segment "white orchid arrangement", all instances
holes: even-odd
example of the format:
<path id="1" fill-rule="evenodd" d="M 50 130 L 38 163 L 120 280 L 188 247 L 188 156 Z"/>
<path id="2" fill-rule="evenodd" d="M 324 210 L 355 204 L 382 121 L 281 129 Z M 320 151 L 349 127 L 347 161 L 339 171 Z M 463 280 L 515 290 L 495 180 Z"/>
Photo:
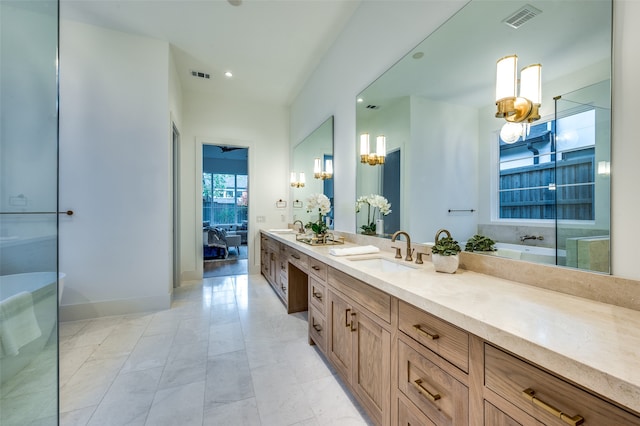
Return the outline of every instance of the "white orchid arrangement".
<path id="1" fill-rule="evenodd" d="M 325 194 L 315 193 L 310 195 L 307 199 L 306 209 L 308 213 L 318 213 L 318 222 L 309 222 L 304 228 L 311 228 L 312 231 L 317 234 L 323 234 L 329 229 L 322 217 L 330 212 L 331 208 L 331 202 Z"/>
<path id="2" fill-rule="evenodd" d="M 361 226 L 361 228 L 364 232 L 375 233 L 376 229 L 376 224 L 375 220 L 377 211 L 381 214 L 385 216 L 391 213 L 391 205 L 385 197 L 376 194 L 372 194 L 367 196 L 360 196 L 356 202 L 356 213 L 360 212 L 365 205 L 367 206 L 367 223 Z"/>

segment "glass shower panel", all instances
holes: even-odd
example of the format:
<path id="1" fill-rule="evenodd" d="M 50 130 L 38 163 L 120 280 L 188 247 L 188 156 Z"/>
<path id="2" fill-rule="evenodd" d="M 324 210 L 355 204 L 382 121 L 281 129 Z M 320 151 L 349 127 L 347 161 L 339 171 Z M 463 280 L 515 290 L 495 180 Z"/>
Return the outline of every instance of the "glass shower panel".
<path id="1" fill-rule="evenodd" d="M 558 263 L 571 267 L 610 274 L 610 171 L 611 131 L 610 80 L 599 83 L 561 96 L 556 102 L 556 142 L 557 228 L 557 249 Z"/>
<path id="2" fill-rule="evenodd" d="M 0 424 L 4 426 L 15 425 L 58 425 L 58 342 L 57 321 L 59 276 L 57 262 L 58 134 L 58 91 L 57 72 L 58 26 L 58 1 L 0 1 Z"/>

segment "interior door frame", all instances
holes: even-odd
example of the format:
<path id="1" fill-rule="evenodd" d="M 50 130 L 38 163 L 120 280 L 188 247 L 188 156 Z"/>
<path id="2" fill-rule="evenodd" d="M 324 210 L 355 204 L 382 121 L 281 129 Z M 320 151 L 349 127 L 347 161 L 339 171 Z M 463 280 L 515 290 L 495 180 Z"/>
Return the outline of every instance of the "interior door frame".
<path id="1" fill-rule="evenodd" d="M 260 266 L 256 261 L 256 256 L 254 246 L 254 238 L 252 230 L 256 224 L 252 217 L 252 206 L 255 202 L 255 195 L 252 189 L 254 186 L 254 178 L 255 174 L 254 167 L 255 162 L 254 157 L 254 143 L 250 141 L 222 139 L 211 137 L 196 137 L 194 173 L 196 195 L 195 200 L 195 219 L 196 231 L 195 246 L 196 273 L 202 280 L 203 274 L 203 266 L 204 258 L 203 253 L 202 212 L 203 207 L 202 202 L 202 187 L 203 159 L 202 154 L 204 145 L 214 145 L 235 147 L 248 149 L 247 159 L 248 181 L 248 210 L 247 215 L 248 219 L 247 234 L 247 274 L 258 274 Z"/>

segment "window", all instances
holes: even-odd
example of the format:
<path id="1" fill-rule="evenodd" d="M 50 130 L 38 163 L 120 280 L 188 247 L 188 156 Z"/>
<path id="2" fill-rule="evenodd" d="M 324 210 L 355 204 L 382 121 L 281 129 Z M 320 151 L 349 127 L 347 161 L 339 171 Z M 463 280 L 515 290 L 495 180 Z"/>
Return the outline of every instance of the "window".
<path id="1" fill-rule="evenodd" d="M 594 220 L 594 196 L 595 170 L 594 166 L 595 146 L 595 111 L 591 109 L 566 116 L 557 120 L 539 124 L 531 127 L 530 133 L 524 141 L 508 144 L 499 139 L 499 219 L 556 219 L 582 221 L 587 220 Z"/>
<path id="2" fill-rule="evenodd" d="M 210 173 L 203 173 L 203 179 L 202 183 L 203 193 L 203 221 L 208 222 L 212 225 L 231 224 L 239 224 L 248 220 L 248 208 L 247 175 L 222 174 Z"/>

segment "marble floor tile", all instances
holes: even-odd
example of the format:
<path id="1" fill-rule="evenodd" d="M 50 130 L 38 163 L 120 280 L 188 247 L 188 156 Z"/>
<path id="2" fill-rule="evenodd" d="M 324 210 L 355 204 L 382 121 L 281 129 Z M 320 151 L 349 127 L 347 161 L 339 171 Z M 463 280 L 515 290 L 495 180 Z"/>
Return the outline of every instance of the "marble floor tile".
<path id="1" fill-rule="evenodd" d="M 110 425 L 185 425 L 284 426 L 369 425 L 367 418 L 345 390 L 333 370 L 315 347 L 308 344 L 306 313 L 287 315 L 284 306 L 262 276 L 237 275 L 192 281 L 174 290 L 172 308 L 165 311 L 60 323 L 60 422 L 61 426 Z M 46 424 L 44 413 L 30 421 Z"/>
<path id="2" fill-rule="evenodd" d="M 173 426 L 177 425 L 186 426 L 200 426 L 203 422 L 203 397 L 205 390 L 205 382 L 201 381 L 182 386 L 159 390 L 156 394 L 145 424 L 151 426 Z"/>
<path id="3" fill-rule="evenodd" d="M 223 425 L 246 426 L 262 426 L 259 415 L 255 398 L 249 398 L 247 399 L 222 405 L 218 405 L 204 412 L 204 417 L 203 426 L 218 426 Z"/>
<path id="4" fill-rule="evenodd" d="M 237 351 L 218 355 L 209 358 L 207 368 L 205 402 L 205 410 L 216 406 L 231 402 L 243 400 L 254 396 L 254 391 L 252 379 L 245 351 Z"/>

